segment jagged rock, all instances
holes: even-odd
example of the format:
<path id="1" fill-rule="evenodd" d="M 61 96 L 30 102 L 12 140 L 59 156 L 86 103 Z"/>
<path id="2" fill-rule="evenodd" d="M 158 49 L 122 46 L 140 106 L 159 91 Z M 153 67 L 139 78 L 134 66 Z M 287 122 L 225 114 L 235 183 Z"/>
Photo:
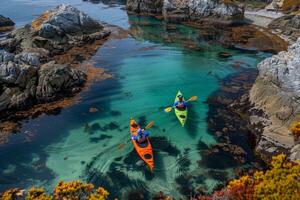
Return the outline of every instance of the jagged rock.
<path id="1" fill-rule="evenodd" d="M 21 53 L 17 55 L 16 55 L 14 59 L 15 63 L 21 64 L 25 64 L 35 66 L 39 66 L 40 64 L 40 55 L 38 53 L 24 52 L 22 53 Z"/>
<path id="2" fill-rule="evenodd" d="M 43 65 L 39 71 L 39 77 L 38 84 L 36 92 L 36 96 L 37 100 L 42 102 L 54 100 L 58 98 L 64 92 L 72 92 L 73 88 L 80 87 L 86 80 L 86 74 L 79 70 L 70 68 L 69 66 L 56 64 L 54 62 L 50 62 Z"/>
<path id="3" fill-rule="evenodd" d="M 54 9 L 45 12 L 30 24 L 11 33 L 6 40 L 0 41 L 0 48 L 5 50 L 0 50 L 0 114 L 8 115 L 10 111 L 24 108 L 38 102 L 49 102 L 79 91 L 81 87 L 86 80 L 86 73 L 76 68 L 61 64 L 55 64 L 60 63 L 63 59 L 58 58 L 60 53 L 64 54 L 70 49 L 74 47 L 80 47 L 93 42 L 104 38 L 108 36 L 110 31 L 104 29 L 101 24 L 72 6 L 60 5 Z M 72 63 L 72 59 L 65 62 Z"/>
<path id="4" fill-rule="evenodd" d="M 215 19 L 219 22 L 225 22 L 225 23 L 229 22 L 240 21 L 243 19 L 243 9 L 233 4 L 225 4 L 223 1 L 217 0 L 164 0 L 163 13 L 165 19 L 169 21 L 176 21 L 179 19 L 184 21 L 188 20 L 189 21 L 202 21 L 206 18 Z"/>
<path id="5" fill-rule="evenodd" d="M 127 9 L 132 12 L 138 13 L 149 14 L 156 14 L 163 15 L 164 19 L 168 21 L 184 21 L 203 22 L 206 18 L 214 19 L 219 22 L 226 23 L 242 22 L 244 10 L 241 8 L 233 4 L 226 4 L 220 0 L 157 0 L 153 1 L 147 0 L 127 0 Z"/>
<path id="6" fill-rule="evenodd" d="M 139 13 L 160 14 L 162 13 L 163 1 L 165 0 L 127 0 L 127 9 L 134 12 Z"/>
<path id="7" fill-rule="evenodd" d="M 1 83 L 14 84 L 16 81 L 20 72 L 19 66 L 14 63 L 10 61 L 11 62 L 6 63 L 2 63 L 0 66 L 0 81 Z"/>
<path id="8" fill-rule="evenodd" d="M 294 138 L 289 129 L 291 124 L 295 121 L 300 121 L 300 56 L 299 58 L 300 50 L 300 37 L 297 42 L 289 47 L 288 51 L 283 51 L 278 54 L 264 60 L 258 66 L 259 74 L 250 92 L 250 100 L 253 105 L 253 109 L 251 111 L 252 115 L 250 119 L 255 120 L 251 122 L 253 125 L 259 124 L 263 126 L 262 131 L 258 137 L 260 139 L 256 148 L 256 150 L 267 158 L 276 153 L 284 152 L 289 154 L 290 150 L 295 146 Z"/>
<path id="9" fill-rule="evenodd" d="M 0 50 L 0 63 L 3 62 L 13 61 L 14 57 L 13 54 L 7 52 L 3 50 Z"/>
<path id="10" fill-rule="evenodd" d="M 296 41 L 299 36 L 300 38 L 300 14 L 295 14 L 297 15 L 292 14 L 290 15 L 286 15 L 279 18 L 273 20 L 268 26 L 270 28 L 274 30 L 279 32 L 279 33 L 284 35 L 290 38 L 291 40 Z"/>
<path id="11" fill-rule="evenodd" d="M 84 13 L 73 7 L 69 5 L 63 5 L 65 4 L 59 6 L 52 10 L 47 11 L 32 23 L 33 29 L 38 30 L 41 37 L 50 38 L 54 38 L 58 36 L 63 36 L 67 34 L 72 35 L 77 35 L 88 34 L 96 32 L 103 29 L 103 26 L 99 23 Z"/>
<path id="12" fill-rule="evenodd" d="M 16 24 L 9 18 L 7 18 L 1 15 L 0 16 L 0 27 L 10 26 L 14 26 Z"/>

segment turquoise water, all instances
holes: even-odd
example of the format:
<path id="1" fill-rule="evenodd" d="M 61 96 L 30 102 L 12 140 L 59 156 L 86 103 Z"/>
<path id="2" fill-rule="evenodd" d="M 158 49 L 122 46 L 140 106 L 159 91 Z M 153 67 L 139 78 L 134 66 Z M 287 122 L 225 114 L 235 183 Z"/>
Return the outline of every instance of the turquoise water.
<path id="1" fill-rule="evenodd" d="M 197 30 L 184 26 L 177 26 L 167 30 L 164 23 L 150 18 L 127 17 L 126 12 L 122 10 L 123 5 L 97 4 L 72 0 L 63 2 L 71 3 L 96 18 L 108 23 L 118 25 L 131 30 L 133 35 L 123 39 L 111 39 L 103 45 L 92 59 L 96 66 L 106 68 L 115 78 L 95 83 L 89 90 L 81 93 L 81 102 L 52 115 L 44 115 L 34 119 L 27 120 L 23 122 L 22 134 L 12 136 L 9 143 L 0 147 L 0 191 L 13 186 L 28 187 L 33 184 L 44 186 L 50 191 L 58 180 L 67 180 L 80 179 L 104 186 L 111 192 L 111 198 L 118 197 L 125 200 L 131 192 L 142 192 L 145 199 L 149 199 L 152 194 L 160 191 L 178 198 L 200 187 L 205 188 L 208 192 L 225 179 L 233 177 L 234 168 L 212 169 L 199 164 L 202 158 L 200 144 L 210 145 L 217 143 L 212 134 L 207 131 L 207 119 L 208 106 L 205 102 L 208 96 L 219 88 L 219 80 L 239 70 L 230 66 L 237 61 L 243 61 L 243 67 L 255 67 L 257 63 L 269 55 L 258 52 L 247 52 L 225 49 L 216 44 L 209 44 L 198 37 Z M 128 125 L 130 117 L 134 117 L 143 125 L 151 121 L 155 121 L 155 125 L 150 131 L 152 144 L 154 149 L 155 168 L 153 174 L 149 172 L 134 151 L 129 139 Z M 6 3 L 0 3 L 0 13 L 16 20 L 18 26 L 25 24 L 34 18 L 38 13 L 61 2 L 55 0 L 47 1 L 19 0 Z M 186 98 L 197 95 L 199 101 L 191 103 L 187 124 L 184 128 L 180 126 L 173 112 L 164 114 L 163 108 L 172 104 L 178 90 L 182 91 Z M 224 51 L 234 54 L 230 59 L 220 59 L 217 54 Z M 223 177 L 215 177 L 210 173 L 214 170 L 221 173 Z M 96 107 L 99 111 L 95 113 L 89 113 L 89 107 Z M 220 162 L 227 162 L 224 160 L 216 160 L 216 165 Z M 119 144 L 125 144 L 122 149 Z M 15 11 L 8 11 L 13 7 Z"/>

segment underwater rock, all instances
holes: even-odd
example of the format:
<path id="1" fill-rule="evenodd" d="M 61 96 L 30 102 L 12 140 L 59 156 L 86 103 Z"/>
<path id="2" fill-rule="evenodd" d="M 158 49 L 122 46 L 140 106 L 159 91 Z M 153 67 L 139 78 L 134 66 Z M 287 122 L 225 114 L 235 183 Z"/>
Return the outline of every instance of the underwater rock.
<path id="1" fill-rule="evenodd" d="M 232 56 L 232 54 L 227 52 L 219 52 L 218 55 L 220 58 L 228 58 Z"/>
<path id="2" fill-rule="evenodd" d="M 92 108 L 89 108 L 89 112 L 91 113 L 95 113 L 98 112 L 98 109 L 94 107 L 90 107 Z"/>

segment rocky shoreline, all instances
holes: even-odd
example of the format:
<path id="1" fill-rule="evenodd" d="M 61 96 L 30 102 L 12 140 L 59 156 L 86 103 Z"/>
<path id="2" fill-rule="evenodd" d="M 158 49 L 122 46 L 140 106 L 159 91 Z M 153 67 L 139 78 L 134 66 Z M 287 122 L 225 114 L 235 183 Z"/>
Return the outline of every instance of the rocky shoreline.
<path id="1" fill-rule="evenodd" d="M 59 100 L 64 98 L 73 96 L 78 93 L 90 78 L 88 76 L 96 76 L 95 73 L 104 78 L 108 77 L 103 70 L 95 70 L 91 67 L 82 66 L 82 61 L 86 60 L 91 57 L 109 36 L 111 31 L 95 20 L 73 7 L 65 5 L 61 5 L 53 9 L 45 12 L 31 23 L 22 28 L 16 30 L 9 34 L 7 39 L 0 41 L 0 79 L 1 86 L 0 95 L 1 131 L 1 135 L 5 135 L 12 130 L 7 127 L 16 127 L 11 125 L 2 127 L 10 121 L 15 121 L 23 118 L 29 117 L 33 111 L 33 106 L 38 105 L 45 108 L 45 113 L 48 110 L 42 104 Z M 61 107 L 66 104 L 57 102 L 57 108 Z M 36 109 L 40 111 L 35 113 L 43 112 L 42 109 Z M 93 74 L 88 71 L 93 70 Z M 54 105 L 48 108 L 54 108 Z"/>

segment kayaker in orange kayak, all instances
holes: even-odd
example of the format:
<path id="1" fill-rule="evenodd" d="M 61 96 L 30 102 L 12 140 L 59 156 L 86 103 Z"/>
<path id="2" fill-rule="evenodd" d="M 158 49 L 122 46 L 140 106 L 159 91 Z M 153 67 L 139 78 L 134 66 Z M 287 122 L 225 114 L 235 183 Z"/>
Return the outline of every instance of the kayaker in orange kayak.
<path id="1" fill-rule="evenodd" d="M 146 141 L 146 138 L 150 137 L 149 136 L 149 132 L 144 129 L 140 128 L 139 128 L 137 132 L 139 134 L 135 135 L 137 136 L 131 135 L 131 139 L 137 141 L 138 143 L 142 143 Z M 137 126 L 139 125 L 133 124 L 131 124 L 132 127 Z"/>

